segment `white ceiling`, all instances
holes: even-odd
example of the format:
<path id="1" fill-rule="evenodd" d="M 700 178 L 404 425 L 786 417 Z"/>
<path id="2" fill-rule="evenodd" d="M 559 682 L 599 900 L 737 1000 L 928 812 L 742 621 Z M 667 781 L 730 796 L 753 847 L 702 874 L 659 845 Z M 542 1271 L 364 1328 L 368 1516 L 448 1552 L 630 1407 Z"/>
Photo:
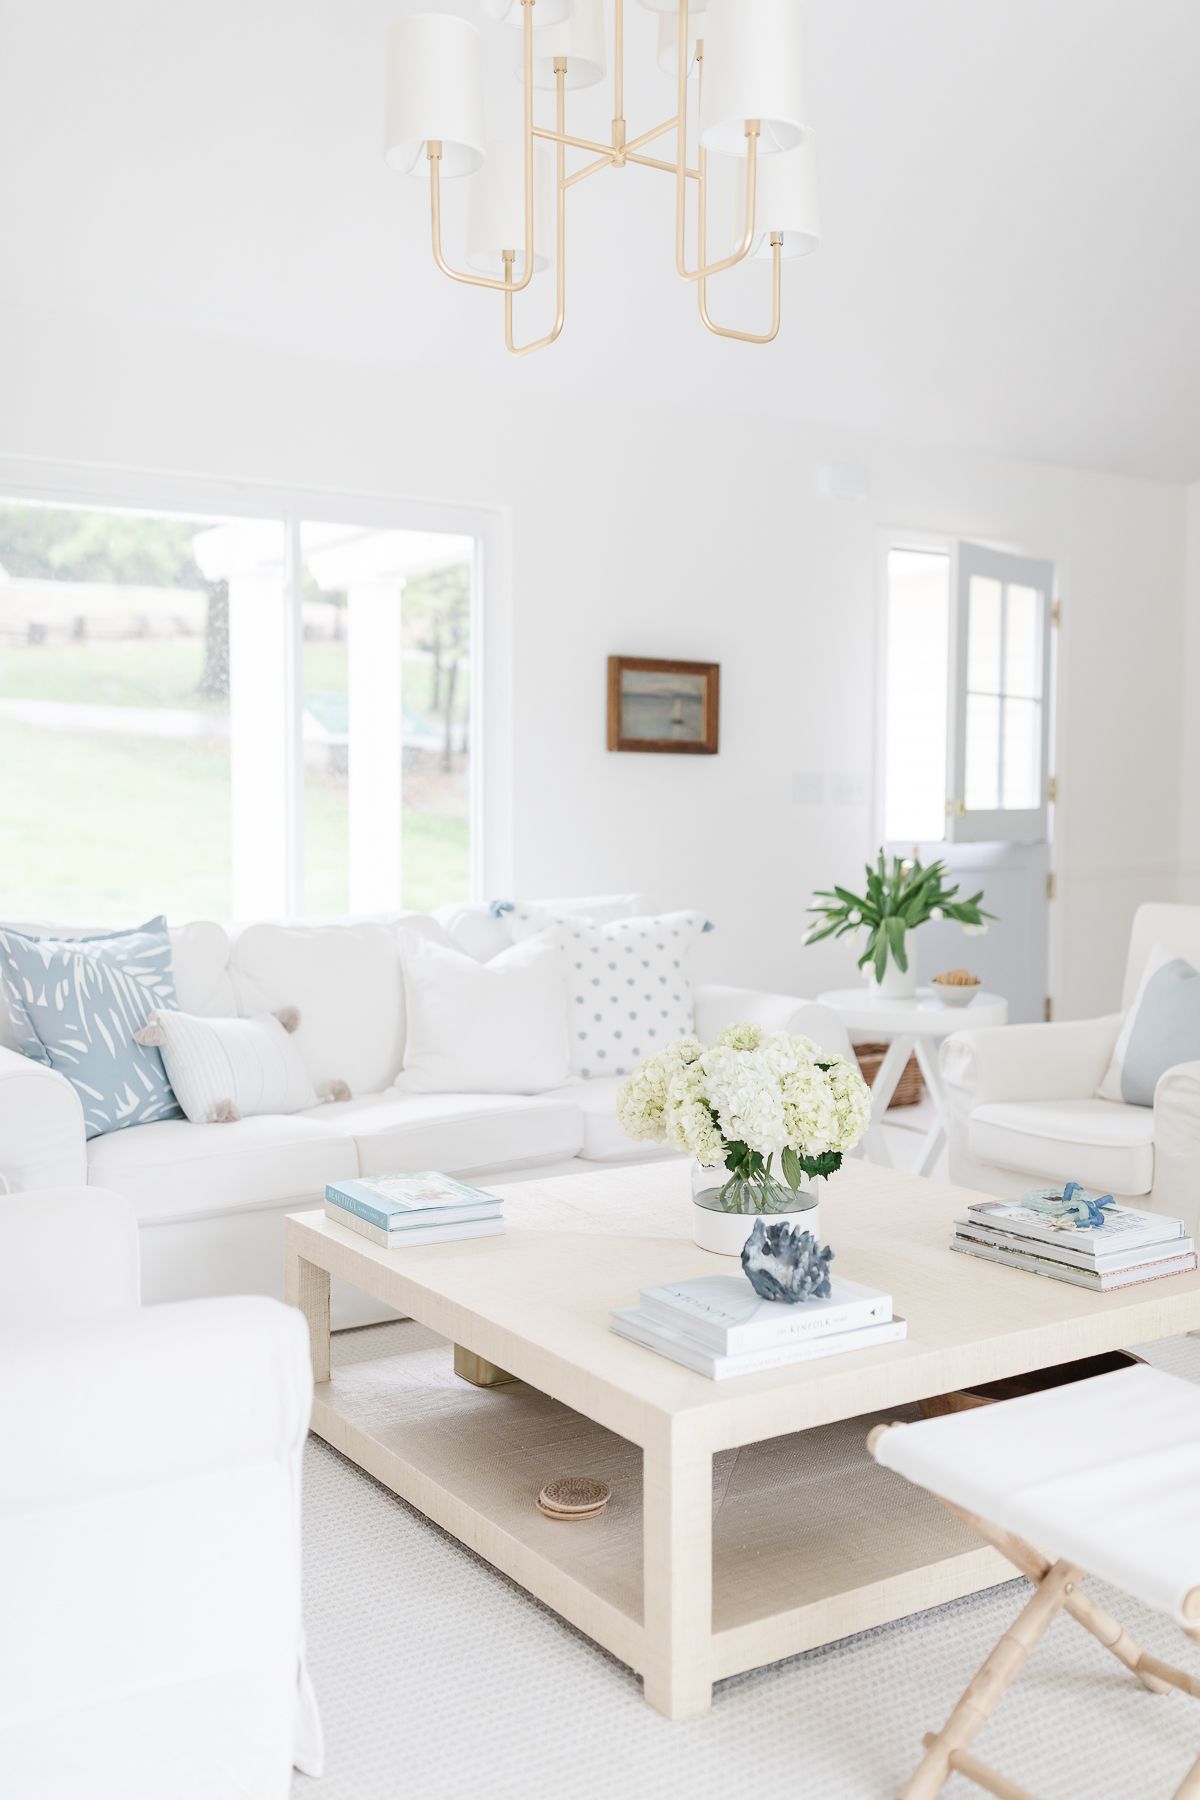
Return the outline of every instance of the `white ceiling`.
<path id="1" fill-rule="evenodd" d="M 568 331 L 558 346 L 516 366 L 503 355 L 500 299 L 447 284 L 427 254 L 426 187 L 393 174 L 381 163 L 382 47 L 389 18 L 422 7 L 476 13 L 467 0 L 54 0 L 0 0 L 0 195 L 5 271 L 0 298 L 15 320 L 52 306 L 241 336 L 253 342 L 401 368 L 419 361 L 492 382 L 600 392 L 614 405 L 657 388 L 664 401 L 799 416 L 856 430 L 1177 480 L 1200 478 L 1200 0 L 807 0 L 810 109 L 821 143 L 826 241 L 817 257 L 787 268 L 784 337 L 768 351 L 720 343 L 701 331 L 692 294 L 672 274 L 672 181 L 649 170 L 605 174 L 571 192 Z M 672 86 L 653 66 L 653 18 L 629 0 L 630 132 L 672 111 Z M 491 25 L 493 133 L 515 134 L 520 93 L 510 71 L 516 35 Z M 738 272 L 710 294 L 723 316 L 755 318 L 767 304 L 762 268 Z M 583 135 L 606 135 L 607 88 L 580 96 L 568 119 Z M 522 308 L 520 329 L 532 335 L 551 301 L 547 276 Z M 21 354 L 11 323 L 0 356 Z"/>

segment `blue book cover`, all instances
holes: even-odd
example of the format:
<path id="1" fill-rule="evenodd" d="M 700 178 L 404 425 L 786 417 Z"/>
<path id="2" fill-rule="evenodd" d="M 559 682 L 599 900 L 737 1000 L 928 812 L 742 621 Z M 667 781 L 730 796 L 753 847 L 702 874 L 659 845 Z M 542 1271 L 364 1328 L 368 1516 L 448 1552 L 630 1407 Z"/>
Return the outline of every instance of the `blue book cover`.
<path id="1" fill-rule="evenodd" d="M 325 1199 L 386 1231 L 494 1216 L 503 1209 L 500 1198 L 484 1190 L 473 1188 L 435 1171 L 344 1180 L 326 1185 Z"/>

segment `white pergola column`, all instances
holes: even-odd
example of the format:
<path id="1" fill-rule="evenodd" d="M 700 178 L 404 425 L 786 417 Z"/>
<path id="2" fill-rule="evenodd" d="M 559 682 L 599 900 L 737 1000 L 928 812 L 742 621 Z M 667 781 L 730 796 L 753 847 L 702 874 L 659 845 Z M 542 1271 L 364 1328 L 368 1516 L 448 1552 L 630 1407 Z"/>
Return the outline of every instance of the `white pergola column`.
<path id="1" fill-rule="evenodd" d="M 229 596 L 229 647 L 232 897 L 233 916 L 238 919 L 284 917 L 290 912 L 289 855 L 298 820 L 293 819 L 289 773 L 292 759 L 294 635 L 286 575 L 284 527 L 270 521 L 245 521 L 216 527 L 197 536 L 192 549 L 206 577 L 227 580 Z"/>
<path id="2" fill-rule="evenodd" d="M 405 580 L 402 576 L 356 581 L 348 588 L 348 689 L 349 902 L 352 913 L 390 911 L 399 905 L 402 892 L 403 723 L 402 690 L 403 667 L 402 602 Z"/>

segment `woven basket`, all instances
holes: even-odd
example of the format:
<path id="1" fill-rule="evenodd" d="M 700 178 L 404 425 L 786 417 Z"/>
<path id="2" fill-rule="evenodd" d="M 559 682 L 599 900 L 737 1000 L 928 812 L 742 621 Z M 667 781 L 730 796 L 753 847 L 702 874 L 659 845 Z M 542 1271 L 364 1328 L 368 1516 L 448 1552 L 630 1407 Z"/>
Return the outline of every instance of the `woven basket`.
<path id="1" fill-rule="evenodd" d="M 920 1400 L 920 1409 L 924 1417 L 931 1418 L 1001 1402 L 1141 1364 L 1145 1360 L 1131 1352 L 1119 1350 L 1102 1353 L 1070 1364 L 1033 1371 L 1026 1374 L 981 1384 L 977 1387 Z"/>
<path id="2" fill-rule="evenodd" d="M 891 1107 L 915 1105 L 920 1101 L 923 1090 L 923 1079 L 917 1059 L 914 1055 L 909 1058 L 890 1103 Z M 854 1050 L 863 1076 L 868 1084 L 873 1084 L 889 1047 L 887 1043 L 872 1042 L 854 1044 Z"/>

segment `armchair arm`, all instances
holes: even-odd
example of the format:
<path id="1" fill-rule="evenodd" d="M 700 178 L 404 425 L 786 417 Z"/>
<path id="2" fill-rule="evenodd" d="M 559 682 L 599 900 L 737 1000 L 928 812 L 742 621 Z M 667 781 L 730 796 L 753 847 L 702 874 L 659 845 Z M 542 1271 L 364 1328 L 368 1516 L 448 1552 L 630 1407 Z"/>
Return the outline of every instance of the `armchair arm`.
<path id="1" fill-rule="evenodd" d="M 0 1046 L 0 1172 L 12 1190 L 87 1183 L 86 1139 L 82 1104 L 74 1089 L 62 1074 L 8 1047 Z"/>
<path id="2" fill-rule="evenodd" d="M 1153 1209 L 1185 1219 L 1185 1229 L 1194 1234 L 1200 1231 L 1200 1061 L 1179 1064 L 1165 1072 L 1157 1082 L 1154 1097 L 1154 1181 L 1152 1197 Z"/>
<path id="3" fill-rule="evenodd" d="M 299 1312 L 271 1299 L 249 1296 L 168 1304 L 44 1331 L 19 1330 L 0 1337 L 7 1454 L 0 1461 L 0 1515 L 25 1513 L 264 1462 L 288 1463 L 299 1456 L 307 1430 L 312 1391 L 307 1329 Z"/>
<path id="4" fill-rule="evenodd" d="M 70 1187 L 0 1195 L 0 1330 L 133 1311 L 139 1303 L 139 1234 L 133 1206 L 126 1197 L 99 1187 Z"/>
<path id="5" fill-rule="evenodd" d="M 704 1042 L 711 1042 L 729 1025 L 743 1022 L 756 1024 L 768 1031 L 808 1036 L 823 1048 L 852 1060 L 853 1055 L 847 1031 L 839 1016 L 830 1007 L 796 997 L 725 985 L 707 985 L 696 988 L 694 997 L 696 1034 Z"/>
<path id="6" fill-rule="evenodd" d="M 1002 1026 L 957 1032 L 946 1039 L 941 1052 L 941 1071 L 958 1104 L 967 1112 L 984 1103 L 1040 1099 L 1080 1099 L 1093 1097 L 1104 1075 L 1121 1025 L 1120 1015 L 1098 1019 L 1057 1023 Z"/>

